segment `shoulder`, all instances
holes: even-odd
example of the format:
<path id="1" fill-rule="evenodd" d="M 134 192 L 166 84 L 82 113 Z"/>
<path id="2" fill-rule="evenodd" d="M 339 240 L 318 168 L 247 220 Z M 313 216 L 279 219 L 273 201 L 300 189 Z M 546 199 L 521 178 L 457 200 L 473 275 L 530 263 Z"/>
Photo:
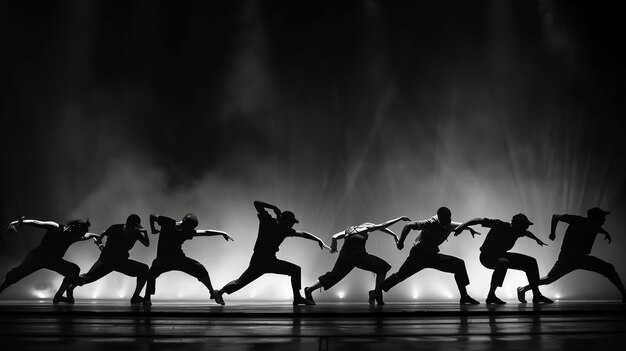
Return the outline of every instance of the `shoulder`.
<path id="1" fill-rule="evenodd" d="M 169 217 L 165 216 L 158 216 L 156 220 L 161 226 L 171 226 L 175 225 L 176 221 L 173 219 Z"/>
<path id="2" fill-rule="evenodd" d="M 564 214 L 559 217 L 559 220 L 565 223 L 572 224 L 570 223 L 581 222 L 585 222 L 587 219 L 581 216 L 575 215 Z"/>
<path id="3" fill-rule="evenodd" d="M 496 227 L 503 227 L 507 225 L 507 223 L 503 221 L 496 219 L 483 218 L 481 223 L 483 227 L 495 228 Z"/>

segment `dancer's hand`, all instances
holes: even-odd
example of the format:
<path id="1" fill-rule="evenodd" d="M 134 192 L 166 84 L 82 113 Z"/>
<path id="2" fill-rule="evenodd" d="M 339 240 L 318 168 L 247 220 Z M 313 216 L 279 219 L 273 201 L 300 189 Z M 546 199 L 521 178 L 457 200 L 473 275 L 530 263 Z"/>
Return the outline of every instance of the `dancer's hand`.
<path id="1" fill-rule="evenodd" d="M 403 221 L 411 221 L 409 217 L 406 216 L 402 216 L 401 219 Z"/>
<path id="2" fill-rule="evenodd" d="M 399 250 L 402 250 L 404 247 L 404 243 L 400 242 L 397 242 L 396 245 Z"/>
<path id="3" fill-rule="evenodd" d="M 611 236 L 607 233 L 605 233 L 605 237 L 604 239 L 608 241 L 609 245 L 612 241 L 612 240 Z"/>
<path id="4" fill-rule="evenodd" d="M 25 218 L 25 216 L 22 216 L 19 220 L 11 222 L 7 228 L 6 231 L 8 233 L 14 233 L 18 232 L 17 227 L 19 227 L 22 223 Z"/>
<path id="5" fill-rule="evenodd" d="M 475 236 L 476 235 L 481 235 L 481 233 L 477 231 L 470 227 L 468 227 L 468 229 L 470 232 L 472 236 L 473 239 Z"/>
<path id="6" fill-rule="evenodd" d="M 234 241 L 234 238 L 228 234 L 226 232 L 225 234 L 224 232 L 223 237 L 226 241 Z"/>
<path id="7" fill-rule="evenodd" d="M 552 241 L 554 241 L 556 237 L 555 233 L 550 233 L 548 238 Z"/>
<path id="8" fill-rule="evenodd" d="M 318 243 L 318 245 L 321 247 L 319 248 L 323 250 L 325 249 L 329 251 L 330 253 L 331 249 L 331 248 L 327 246 L 324 242 L 320 240 Z"/>
<path id="9" fill-rule="evenodd" d="M 547 244 L 546 244 L 542 241 L 538 239 L 536 240 L 538 245 L 543 246 L 547 246 Z"/>

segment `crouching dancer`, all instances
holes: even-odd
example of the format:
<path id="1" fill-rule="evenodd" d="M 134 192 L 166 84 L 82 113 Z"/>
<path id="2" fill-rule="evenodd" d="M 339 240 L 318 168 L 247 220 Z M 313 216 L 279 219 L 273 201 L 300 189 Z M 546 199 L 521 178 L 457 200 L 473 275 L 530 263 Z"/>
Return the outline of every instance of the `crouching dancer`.
<path id="1" fill-rule="evenodd" d="M 17 228 L 23 224 L 46 230 L 46 233 L 38 246 L 29 252 L 21 264 L 14 268 L 6 274 L 5 280 L 0 286 L 0 293 L 11 285 L 16 283 L 25 277 L 41 269 L 48 269 L 56 272 L 66 277 L 52 300 L 55 304 L 60 302 L 73 303 L 73 299 L 61 296 L 68 286 L 77 279 L 80 271 L 79 266 L 63 259 L 63 257 L 70 246 L 76 242 L 98 237 L 97 234 L 87 232 L 90 225 L 89 221 L 76 220 L 64 225 L 51 221 L 41 221 L 22 217 L 21 219 L 10 223 L 7 232 L 17 232 Z"/>
<path id="2" fill-rule="evenodd" d="M 215 300 L 219 304 L 225 304 L 220 294 L 215 294 L 208 272 L 202 264 L 186 256 L 182 250 L 182 244 L 186 241 L 198 236 L 214 236 L 221 235 L 226 241 L 234 240 L 230 235 L 222 231 L 214 230 L 196 230 L 198 223 L 197 217 L 193 214 L 187 214 L 178 222 L 168 217 L 151 215 L 150 220 L 151 231 L 154 234 L 160 233 L 157 251 L 157 256 L 152 263 L 149 274 L 144 302 L 147 306 L 151 304 L 151 296 L 155 294 L 156 280 L 163 273 L 174 270 L 181 271 L 190 275 L 196 278 L 207 287 L 210 293 L 210 298 Z M 155 228 L 155 224 L 160 224 L 160 231 Z"/>
<path id="3" fill-rule="evenodd" d="M 131 304 L 141 303 L 144 301 L 140 294 L 147 281 L 149 268 L 146 264 L 129 259 L 129 252 L 133 247 L 137 241 L 141 242 L 144 246 L 149 247 L 149 239 L 146 230 L 141 226 L 139 216 L 135 214 L 131 214 L 127 219 L 125 224 L 115 224 L 111 226 L 100 235 L 100 237 L 94 239 L 101 251 L 100 256 L 87 273 L 81 274 L 75 282 L 68 287 L 67 292 L 67 298 L 73 300 L 73 291 L 76 286 L 82 286 L 96 281 L 114 271 L 136 278 L 136 288 L 130 300 Z M 106 238 L 106 245 L 103 244 L 103 238 Z"/>

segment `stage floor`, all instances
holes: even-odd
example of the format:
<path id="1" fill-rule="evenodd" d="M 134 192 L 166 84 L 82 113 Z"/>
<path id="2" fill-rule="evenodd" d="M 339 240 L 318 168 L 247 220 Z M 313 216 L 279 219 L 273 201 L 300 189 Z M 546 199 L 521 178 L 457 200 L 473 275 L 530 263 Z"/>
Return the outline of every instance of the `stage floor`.
<path id="1" fill-rule="evenodd" d="M 626 349 L 626 303 L 606 301 L 563 301 L 550 305 L 519 304 L 514 302 L 501 306 L 462 306 L 452 303 L 414 303 L 408 304 L 390 303 L 384 306 L 371 307 L 366 303 L 321 303 L 316 306 L 294 307 L 288 304 L 274 303 L 243 304 L 231 303 L 226 306 L 181 302 L 156 303 L 151 307 L 131 306 L 123 301 L 100 301 L 78 302 L 74 305 L 53 305 L 48 301 L 0 301 L 0 334 L 4 349 L 51 349 L 132 350 L 191 349 L 249 350 L 264 349 L 293 350 L 339 350 L 349 348 L 361 350 L 410 350 L 414 349 L 463 350 L 511 349 L 528 350 L 551 349 L 586 350 L 591 348 L 614 349 Z"/>

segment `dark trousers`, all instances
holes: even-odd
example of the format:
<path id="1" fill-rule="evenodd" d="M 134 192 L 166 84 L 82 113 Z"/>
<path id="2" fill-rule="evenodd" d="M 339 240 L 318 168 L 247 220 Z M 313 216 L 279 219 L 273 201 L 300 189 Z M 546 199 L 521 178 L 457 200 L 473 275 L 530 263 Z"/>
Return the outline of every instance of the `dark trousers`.
<path id="1" fill-rule="evenodd" d="M 138 282 L 148 278 L 149 268 L 147 265 L 127 258 L 110 260 L 99 258 L 92 266 L 88 272 L 79 276 L 75 284 L 81 286 L 95 281 L 114 271 L 133 277 L 137 277 Z"/>
<path id="2" fill-rule="evenodd" d="M 586 270 L 600 274 L 610 279 L 618 274 L 617 273 L 613 265 L 596 257 L 589 255 L 578 255 L 574 257 L 560 257 L 547 275 L 547 276 L 540 280 L 540 285 L 543 285 L 551 283 L 571 272 L 578 269 Z"/>
<path id="3" fill-rule="evenodd" d="M 319 280 L 325 290 L 329 289 L 345 277 L 354 267 L 375 273 L 377 275 L 385 275 L 391 267 L 387 262 L 380 258 L 373 255 L 369 254 L 364 250 L 360 251 L 352 252 L 340 252 L 339 256 L 332 270 L 319 277 Z"/>
<path id="4" fill-rule="evenodd" d="M 456 283 L 459 287 L 463 287 L 469 285 L 469 279 L 464 262 L 463 260 L 452 256 L 441 254 L 432 251 L 420 250 L 413 246 L 408 257 L 397 272 L 388 277 L 380 287 L 385 291 L 387 291 L 396 285 L 420 271 L 426 268 L 432 268 L 444 272 L 453 273 Z"/>
<path id="5" fill-rule="evenodd" d="M 502 254 L 493 254 L 481 253 L 480 260 L 484 267 L 494 270 L 491 281 L 491 286 L 496 286 L 501 287 L 505 278 L 507 270 L 510 269 L 520 270 L 525 272 L 530 286 L 537 286 L 539 279 L 539 274 L 537 262 L 534 258 L 524 255 L 516 253 L 507 252 Z"/>
<path id="6" fill-rule="evenodd" d="M 277 259 L 275 256 L 253 254 L 248 268 L 243 272 L 239 278 L 230 282 L 224 286 L 221 290 L 226 293 L 231 294 L 242 288 L 266 273 L 271 273 L 290 276 L 292 288 L 295 293 L 301 289 L 301 268 L 293 263 Z"/>
<path id="7" fill-rule="evenodd" d="M 163 273 L 171 271 L 181 271 L 190 275 L 196 278 L 200 281 L 202 281 L 209 278 L 209 274 L 203 265 L 196 261 L 183 255 L 177 257 L 167 258 L 158 257 L 153 261 L 148 274 L 148 280 L 146 290 L 146 295 L 151 295 L 155 294 L 156 280 Z"/>
<path id="8" fill-rule="evenodd" d="M 27 276 L 41 269 L 48 269 L 56 272 L 62 275 L 67 279 L 74 281 L 77 279 L 81 269 L 75 264 L 65 260 L 61 257 L 49 257 L 36 251 L 31 251 L 20 264 L 7 273 L 5 279 L 5 283 L 7 286 L 15 283 Z"/>

